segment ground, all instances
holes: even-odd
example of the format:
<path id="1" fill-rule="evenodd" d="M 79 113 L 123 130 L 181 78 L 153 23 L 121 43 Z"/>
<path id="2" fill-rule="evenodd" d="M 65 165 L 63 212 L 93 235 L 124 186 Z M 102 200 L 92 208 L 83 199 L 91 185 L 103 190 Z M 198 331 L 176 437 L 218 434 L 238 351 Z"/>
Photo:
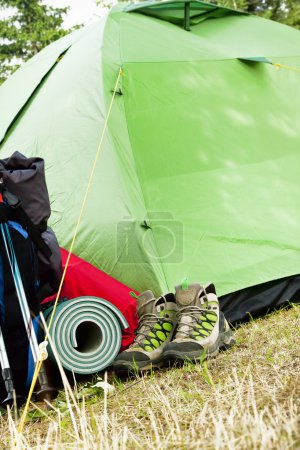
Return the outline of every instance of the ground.
<path id="1" fill-rule="evenodd" d="M 0 417 L 0 449 L 89 449 L 183 449 L 228 449 L 232 450 L 259 449 L 300 449 L 300 305 L 292 305 L 289 309 L 273 313 L 265 318 L 253 321 L 235 331 L 238 345 L 201 365 L 188 364 L 182 368 L 165 369 L 136 380 L 122 381 L 115 378 L 112 373 L 108 373 L 108 381 L 116 387 L 115 392 L 104 395 L 101 388 L 92 387 L 96 380 L 84 386 L 80 385 L 70 393 L 61 392 L 58 400 L 53 404 L 55 411 L 49 412 L 39 406 L 32 409 L 22 435 L 16 432 L 16 422 L 12 415 Z M 74 391 L 74 399 L 70 398 Z"/>

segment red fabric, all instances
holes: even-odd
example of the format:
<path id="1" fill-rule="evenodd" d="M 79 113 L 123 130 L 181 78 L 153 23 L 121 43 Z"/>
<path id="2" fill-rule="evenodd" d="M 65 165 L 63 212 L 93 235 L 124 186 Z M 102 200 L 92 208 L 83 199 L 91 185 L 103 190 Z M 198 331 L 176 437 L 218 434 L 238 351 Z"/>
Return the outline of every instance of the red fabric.
<path id="1" fill-rule="evenodd" d="M 134 331 L 137 327 L 136 306 L 136 300 L 129 295 L 130 291 L 136 292 L 77 256 L 71 255 L 63 286 L 61 293 L 61 298 L 65 297 L 70 299 L 82 296 L 93 296 L 100 297 L 109 301 L 121 311 L 129 324 L 129 328 L 123 330 L 121 351 L 128 347 L 133 342 L 134 336 Z M 64 268 L 68 256 L 68 252 L 61 248 L 62 262 Z M 44 300 L 43 304 L 54 301 L 55 295 Z"/>

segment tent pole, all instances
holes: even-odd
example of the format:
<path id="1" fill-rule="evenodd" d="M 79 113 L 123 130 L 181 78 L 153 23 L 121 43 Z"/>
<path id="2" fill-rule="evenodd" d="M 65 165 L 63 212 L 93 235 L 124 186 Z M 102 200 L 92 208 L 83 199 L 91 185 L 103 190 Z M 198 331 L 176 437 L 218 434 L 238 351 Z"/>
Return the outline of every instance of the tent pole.
<path id="1" fill-rule="evenodd" d="M 186 2 L 184 5 L 184 28 L 186 31 L 190 31 L 190 2 Z"/>

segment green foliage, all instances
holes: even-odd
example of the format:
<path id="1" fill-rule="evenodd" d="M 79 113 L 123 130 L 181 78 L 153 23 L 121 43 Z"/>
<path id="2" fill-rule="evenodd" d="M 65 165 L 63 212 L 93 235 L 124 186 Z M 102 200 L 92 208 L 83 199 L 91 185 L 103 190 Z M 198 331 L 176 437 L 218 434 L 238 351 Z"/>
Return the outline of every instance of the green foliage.
<path id="1" fill-rule="evenodd" d="M 41 0 L 0 0 L 0 83 L 4 81 L 22 62 L 27 60 L 49 44 L 68 33 L 70 31 L 62 29 L 63 19 L 69 8 L 55 8 L 43 4 Z"/>
<path id="2" fill-rule="evenodd" d="M 235 9 L 245 10 L 251 14 L 256 14 L 265 18 L 280 22 L 300 29 L 300 5 L 299 0 L 217 0 L 213 2 L 219 5 L 224 6 Z"/>

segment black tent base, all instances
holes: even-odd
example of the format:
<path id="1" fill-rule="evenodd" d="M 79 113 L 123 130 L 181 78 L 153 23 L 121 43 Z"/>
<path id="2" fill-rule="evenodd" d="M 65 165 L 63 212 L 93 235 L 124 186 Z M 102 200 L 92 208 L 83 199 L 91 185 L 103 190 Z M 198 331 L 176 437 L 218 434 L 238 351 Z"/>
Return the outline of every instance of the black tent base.
<path id="1" fill-rule="evenodd" d="M 265 315 L 290 303 L 300 303 L 300 275 L 293 276 L 284 278 L 254 286 L 219 297 L 221 309 L 232 326 L 237 326 L 242 323 L 261 316 Z"/>

